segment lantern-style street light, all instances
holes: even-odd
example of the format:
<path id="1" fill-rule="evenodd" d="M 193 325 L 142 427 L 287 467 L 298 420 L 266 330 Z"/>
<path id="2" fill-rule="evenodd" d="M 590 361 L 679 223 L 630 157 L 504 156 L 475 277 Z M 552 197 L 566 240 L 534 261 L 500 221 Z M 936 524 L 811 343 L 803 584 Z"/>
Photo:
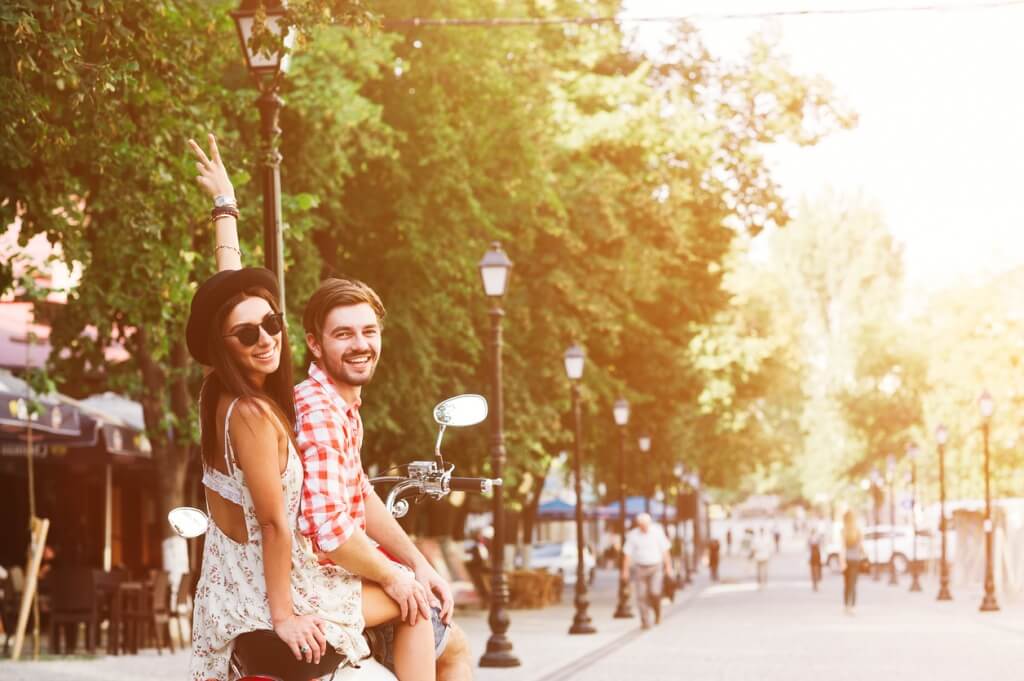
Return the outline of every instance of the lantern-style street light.
<path id="1" fill-rule="evenodd" d="M 643 487 L 644 509 L 649 516 L 651 511 L 650 502 L 650 493 L 651 463 L 648 459 L 647 455 L 651 448 L 651 439 L 648 435 L 644 435 L 638 438 L 638 448 L 643 455 L 640 468 L 646 472 L 642 475 L 643 481 Z"/>
<path id="2" fill-rule="evenodd" d="M 280 135 L 279 115 L 284 102 L 278 95 L 280 84 L 289 66 L 289 52 L 295 40 L 295 29 L 285 27 L 287 8 L 285 0 L 242 0 L 238 9 L 231 12 L 249 71 L 256 81 L 260 91 L 256 104 L 261 117 L 261 141 L 260 179 L 263 201 L 264 266 L 274 273 L 278 283 L 280 307 L 285 310 L 284 266 L 280 178 L 281 155 L 277 147 L 277 141 Z M 258 32 L 256 21 L 265 16 L 263 27 L 274 48 L 254 44 L 253 35 Z"/>
<path id="3" fill-rule="evenodd" d="M 493 477 L 501 479 L 506 456 L 503 432 L 502 339 L 502 320 L 504 313 L 500 303 L 506 291 L 512 263 L 496 241 L 485 254 L 479 264 L 484 293 L 491 301 L 492 394 L 491 465 Z M 492 495 L 493 523 L 494 531 L 492 561 L 492 582 L 489 619 L 491 633 L 486 645 L 486 650 L 478 663 L 483 667 L 513 667 L 521 664 L 512 649 L 512 643 L 506 634 L 510 623 L 506 608 L 509 596 L 508 584 L 504 569 L 505 520 L 503 498 L 503 486 L 494 486 Z"/>
<path id="4" fill-rule="evenodd" d="M 919 449 L 915 443 L 911 443 L 907 451 L 907 456 L 911 464 L 911 504 L 912 526 L 912 553 L 911 568 L 912 582 L 910 588 L 910 592 L 920 592 L 922 589 L 919 579 L 917 544 L 918 546 L 917 512 L 916 502 L 917 500 L 917 460 L 919 453 Z"/>
<path id="5" fill-rule="evenodd" d="M 619 429 L 620 450 L 619 454 L 618 471 L 620 518 L 619 584 L 618 589 L 618 603 L 614 614 L 614 618 L 630 618 L 634 616 L 632 611 L 630 602 L 631 596 L 628 578 L 622 574 L 625 558 L 624 552 L 626 537 L 625 467 L 626 449 L 626 428 L 628 424 L 630 412 L 629 403 L 624 399 L 620 398 L 613 404 L 613 418 Z"/>
<path id="6" fill-rule="evenodd" d="M 989 440 L 991 417 L 994 411 L 994 401 L 986 389 L 979 398 L 979 410 L 982 417 L 982 426 L 984 457 L 985 511 L 984 520 L 985 548 L 985 579 L 984 583 L 985 593 L 980 608 L 981 612 L 992 612 L 1000 609 L 995 597 L 995 590 L 993 568 L 993 524 L 991 510 L 990 481 L 990 463 Z"/>
<path id="7" fill-rule="evenodd" d="M 940 424 L 936 429 L 935 434 L 939 458 L 940 510 L 941 553 L 940 562 L 940 589 L 936 600 L 949 602 L 952 598 L 949 587 L 950 578 L 947 557 L 947 532 L 945 484 L 945 445 L 948 439 L 948 432 L 944 425 Z"/>
<path id="8" fill-rule="evenodd" d="M 893 454 L 887 455 L 886 476 L 888 487 L 890 519 L 890 576 L 889 585 L 894 586 L 898 585 L 898 581 L 895 556 L 896 556 L 895 539 L 896 528 L 895 517 L 895 476 L 896 460 Z"/>
<path id="9" fill-rule="evenodd" d="M 582 377 L 585 363 L 585 353 L 580 346 L 574 344 L 564 353 L 564 364 L 567 377 L 570 381 L 574 424 L 574 468 L 576 501 L 575 506 L 575 517 L 577 548 L 577 561 L 575 595 L 575 613 L 572 625 L 569 630 L 569 634 L 591 634 L 597 632 L 588 614 L 589 600 L 588 602 L 584 562 L 584 538 L 582 474 L 581 416 L 579 382 Z"/>

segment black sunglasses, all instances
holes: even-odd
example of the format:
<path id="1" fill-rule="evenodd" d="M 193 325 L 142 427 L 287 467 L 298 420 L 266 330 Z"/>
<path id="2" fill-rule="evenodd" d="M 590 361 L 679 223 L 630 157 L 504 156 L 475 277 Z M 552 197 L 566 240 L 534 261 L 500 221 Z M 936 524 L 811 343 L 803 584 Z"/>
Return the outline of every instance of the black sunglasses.
<path id="1" fill-rule="evenodd" d="M 264 317 L 260 324 L 254 324 L 248 323 L 241 325 L 237 331 L 224 337 L 236 337 L 241 344 L 246 347 L 254 346 L 260 339 L 260 326 L 271 336 L 276 335 L 282 331 L 284 323 L 282 313 L 270 313 Z"/>

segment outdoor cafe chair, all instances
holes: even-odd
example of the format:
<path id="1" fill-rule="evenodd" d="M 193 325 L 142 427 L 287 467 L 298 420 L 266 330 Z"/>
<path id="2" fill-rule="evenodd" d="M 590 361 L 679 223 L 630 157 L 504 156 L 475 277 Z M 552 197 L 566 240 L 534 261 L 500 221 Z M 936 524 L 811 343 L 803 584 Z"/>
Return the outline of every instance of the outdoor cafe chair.
<path id="1" fill-rule="evenodd" d="M 117 649 L 135 655 L 139 649 L 147 647 L 151 639 L 155 639 L 158 654 L 162 654 L 162 648 L 166 645 L 173 651 L 173 645 L 170 641 L 169 620 L 170 601 L 167 573 L 163 571 L 153 571 L 150 581 L 124 581 L 119 584 L 113 609 L 118 623 L 118 631 L 114 635 L 118 636 Z"/>
<path id="2" fill-rule="evenodd" d="M 61 649 L 59 634 L 62 629 L 64 634 L 65 652 L 74 652 L 78 626 L 84 623 L 86 627 L 86 640 L 87 650 L 91 653 L 95 653 L 100 619 L 95 576 L 92 567 L 68 566 L 54 569 L 52 576 L 52 600 L 50 617 L 49 638 L 51 651 L 58 654 Z"/>
<path id="3" fill-rule="evenodd" d="M 199 576 L 197 573 L 184 573 L 179 580 L 172 609 L 171 616 L 175 626 L 175 632 L 179 642 L 184 647 L 188 644 L 185 638 L 186 632 L 191 632 L 193 621 L 194 595 Z M 187 630 L 183 627 L 182 622 L 183 618 L 187 623 Z"/>
<path id="4" fill-rule="evenodd" d="M 7 656 L 15 628 L 21 601 L 21 589 L 15 587 L 16 581 L 12 572 L 17 568 L 20 573 L 20 568 L 14 567 L 7 569 L 6 573 L 0 581 L 0 625 L 2 625 L 5 636 L 3 656 Z"/>

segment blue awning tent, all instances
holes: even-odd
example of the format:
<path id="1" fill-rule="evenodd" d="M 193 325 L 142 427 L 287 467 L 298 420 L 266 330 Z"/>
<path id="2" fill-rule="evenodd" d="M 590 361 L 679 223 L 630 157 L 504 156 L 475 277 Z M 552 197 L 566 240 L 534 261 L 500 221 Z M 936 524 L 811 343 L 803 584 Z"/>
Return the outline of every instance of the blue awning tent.
<path id="1" fill-rule="evenodd" d="M 559 499 L 543 503 L 538 507 L 537 518 L 541 520 L 572 520 L 575 516 L 575 505 Z M 584 514 L 586 518 L 617 519 L 620 513 L 619 505 L 617 501 L 596 508 L 584 506 Z M 667 506 L 655 499 L 650 499 L 650 513 L 656 521 L 661 521 L 667 509 L 669 521 L 674 521 L 676 514 L 676 510 L 672 505 Z M 631 518 L 645 511 L 645 502 L 642 496 L 632 496 L 626 498 L 626 516 Z"/>
<path id="2" fill-rule="evenodd" d="M 667 516 L 670 521 L 674 521 L 676 514 L 676 510 L 673 506 L 664 504 L 655 499 L 650 499 L 649 513 L 655 521 L 661 521 L 667 510 Z M 645 499 L 641 496 L 631 496 L 626 498 L 626 517 L 631 518 L 645 511 Z M 614 519 L 619 518 L 620 512 L 619 503 L 616 501 L 597 508 L 597 513 L 601 518 Z"/>
<path id="3" fill-rule="evenodd" d="M 564 501 L 560 499 L 556 499 L 542 504 L 538 507 L 537 518 L 545 520 L 572 520 L 575 516 L 575 505 Z"/>

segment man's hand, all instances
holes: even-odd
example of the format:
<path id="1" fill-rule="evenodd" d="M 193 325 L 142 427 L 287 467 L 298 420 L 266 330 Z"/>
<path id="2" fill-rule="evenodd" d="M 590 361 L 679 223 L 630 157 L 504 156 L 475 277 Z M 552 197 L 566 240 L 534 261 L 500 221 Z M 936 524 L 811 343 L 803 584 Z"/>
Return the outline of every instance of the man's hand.
<path id="1" fill-rule="evenodd" d="M 449 624 L 453 613 L 454 601 L 450 586 L 436 571 L 430 564 L 423 560 L 415 569 L 415 575 L 416 579 L 430 595 L 431 605 L 435 607 L 439 606 L 441 610 L 440 617 L 445 624 Z"/>
<path id="2" fill-rule="evenodd" d="M 401 612 L 401 619 L 414 626 L 420 616 L 430 619 L 430 608 L 428 602 L 428 592 L 416 579 L 414 575 L 406 570 L 398 567 L 394 567 L 388 578 L 381 582 L 381 586 L 390 598 L 398 604 Z"/>

